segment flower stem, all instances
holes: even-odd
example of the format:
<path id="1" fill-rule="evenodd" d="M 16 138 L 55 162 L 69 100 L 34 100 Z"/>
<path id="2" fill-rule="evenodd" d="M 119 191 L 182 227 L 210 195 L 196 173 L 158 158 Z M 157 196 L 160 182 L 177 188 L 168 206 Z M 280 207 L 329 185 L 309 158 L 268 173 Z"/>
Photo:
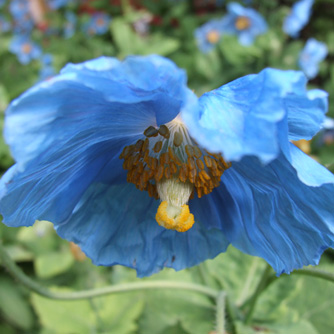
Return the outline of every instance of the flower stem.
<path id="1" fill-rule="evenodd" d="M 2 264 L 16 280 L 31 290 L 38 294 L 51 299 L 64 300 L 74 300 L 90 298 L 116 293 L 121 293 L 141 290 L 164 289 L 178 289 L 201 293 L 215 299 L 218 297 L 219 293 L 218 291 L 202 285 L 187 282 L 165 281 L 162 280 L 158 281 L 150 281 L 119 284 L 112 286 L 108 286 L 101 288 L 64 293 L 54 292 L 44 287 L 27 276 L 16 264 L 10 257 L 5 250 L 1 242 L 0 243 L 0 257 Z"/>
<path id="2" fill-rule="evenodd" d="M 302 275 L 311 276 L 324 279 L 329 281 L 334 282 L 334 274 L 321 270 L 317 269 L 305 268 L 301 269 L 300 269 L 293 272 L 292 275 Z"/>
<path id="3" fill-rule="evenodd" d="M 216 333 L 219 334 L 225 334 L 225 316 L 226 298 L 226 294 L 224 291 L 220 291 L 218 295 L 216 301 Z"/>

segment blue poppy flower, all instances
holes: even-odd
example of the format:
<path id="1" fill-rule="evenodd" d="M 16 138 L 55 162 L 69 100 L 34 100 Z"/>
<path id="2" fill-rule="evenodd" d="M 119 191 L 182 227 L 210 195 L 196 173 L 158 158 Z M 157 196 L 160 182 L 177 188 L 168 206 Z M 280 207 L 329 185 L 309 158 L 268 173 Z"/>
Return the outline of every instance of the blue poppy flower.
<path id="1" fill-rule="evenodd" d="M 16 55 L 20 63 L 25 65 L 29 63 L 31 60 L 39 58 L 42 54 L 41 49 L 38 45 L 30 40 L 29 37 L 22 35 L 16 35 L 12 40 L 9 47 L 9 50 Z"/>
<path id="2" fill-rule="evenodd" d="M 106 33 L 108 30 L 111 19 L 109 15 L 105 13 L 96 13 L 91 16 L 91 17 L 89 22 L 84 26 L 84 30 L 87 34 L 92 35 L 96 35 L 94 34 L 100 35 Z"/>
<path id="3" fill-rule="evenodd" d="M 325 248 L 334 247 L 334 176 L 292 144 L 289 140 L 310 139 L 321 127 L 327 107 L 327 93 L 320 90 L 306 90 L 306 76 L 301 72 L 266 69 L 258 74 L 245 76 L 197 98 L 187 86 L 185 73 L 168 59 L 154 55 L 146 57 L 132 56 L 122 61 L 103 57 L 80 64 L 69 64 L 55 77 L 32 88 L 12 102 L 6 112 L 5 136 L 16 162 L 0 180 L 0 210 L 8 226 L 30 226 L 37 220 L 51 220 L 60 236 L 79 245 L 95 264 L 108 266 L 118 264 L 135 268 L 139 276 L 149 275 L 167 266 L 178 270 L 191 266 L 225 251 L 229 243 L 247 253 L 264 258 L 280 274 L 310 264 L 316 264 Z"/>
<path id="4" fill-rule="evenodd" d="M 11 0 L 10 3 L 9 8 L 10 12 L 15 19 L 20 19 L 24 17 L 25 15 L 29 14 L 29 7 L 28 1 L 22 0 Z"/>
<path id="5" fill-rule="evenodd" d="M 196 29 L 194 33 L 198 47 L 203 53 L 207 53 L 212 50 L 219 41 L 221 37 L 223 29 L 222 25 L 221 20 L 211 20 L 200 27 Z"/>
<path id="6" fill-rule="evenodd" d="M 290 13 L 285 19 L 283 23 L 283 31 L 290 36 L 294 38 L 298 37 L 301 30 L 308 22 L 311 15 L 314 0 L 300 0 L 293 5 Z"/>
<path id="7" fill-rule="evenodd" d="M 10 30 L 11 26 L 10 22 L 2 15 L 0 13 L 0 34 L 6 32 Z"/>
<path id="8" fill-rule="evenodd" d="M 267 24 L 263 17 L 259 13 L 253 9 L 244 7 L 238 3 L 232 2 L 227 5 L 228 14 L 222 19 L 222 22 L 224 33 L 237 35 L 240 44 L 244 45 L 248 45 L 252 44 L 256 36 L 263 34 L 267 31 Z"/>
<path id="9" fill-rule="evenodd" d="M 315 38 L 309 38 L 306 43 L 305 46 L 299 55 L 298 63 L 300 67 L 305 74 L 309 79 L 313 79 L 317 74 L 319 70 L 319 63 L 325 59 L 328 53 L 328 49 L 325 43 L 317 41 Z"/>
<path id="10" fill-rule="evenodd" d="M 64 30 L 64 34 L 65 38 L 70 38 L 75 34 L 75 30 L 77 21 L 77 19 L 76 15 L 72 12 L 67 11 L 65 14 L 66 21 L 65 23 Z"/>

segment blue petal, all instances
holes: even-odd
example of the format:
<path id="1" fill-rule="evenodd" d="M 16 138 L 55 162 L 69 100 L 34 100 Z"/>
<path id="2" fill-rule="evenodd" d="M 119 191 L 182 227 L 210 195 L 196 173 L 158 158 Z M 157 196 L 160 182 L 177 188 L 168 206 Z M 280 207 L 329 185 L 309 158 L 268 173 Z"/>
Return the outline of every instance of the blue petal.
<path id="1" fill-rule="evenodd" d="M 334 246 L 334 220 L 333 215 L 334 199 L 333 195 L 334 187 L 334 176 L 306 155 L 295 148 L 291 148 L 293 168 L 283 155 L 266 166 L 262 166 L 256 158 L 245 158 L 239 162 L 233 163 L 231 168 L 226 171 L 222 178 L 223 186 L 221 196 L 225 195 L 226 190 L 233 199 L 232 203 L 239 215 L 231 215 L 231 220 L 227 220 L 222 228 L 232 245 L 247 253 L 264 258 L 275 270 L 278 274 L 287 273 L 304 265 L 317 264 L 322 253 L 326 248 Z M 313 176 L 307 175 L 312 170 Z"/>
<path id="2" fill-rule="evenodd" d="M 308 22 L 311 15 L 312 7 L 315 0 L 302 0 L 295 3 L 292 7 L 291 12 L 285 19 L 283 25 L 283 31 L 289 35 L 294 38 L 298 37 L 300 31 Z"/>
<path id="3" fill-rule="evenodd" d="M 288 140 L 305 138 L 309 139 L 320 129 L 324 119 L 324 114 L 327 110 L 327 93 L 319 90 L 306 91 L 306 78 L 302 72 L 288 71 L 283 71 L 272 69 L 265 69 L 257 75 L 250 75 L 243 77 L 201 96 L 199 100 L 200 107 L 194 106 L 191 111 L 184 109 L 182 116 L 188 127 L 191 134 L 197 141 L 201 145 L 213 152 L 221 152 L 228 161 L 237 161 L 246 155 L 253 155 L 258 157 L 262 162 L 267 163 L 277 157 L 287 144 Z M 282 122 L 288 122 L 288 134 L 282 131 Z"/>
<path id="4" fill-rule="evenodd" d="M 286 107 L 288 111 L 289 135 L 289 140 L 298 140 L 303 139 L 310 140 L 322 127 L 328 107 L 328 93 L 324 91 L 315 89 L 306 92 L 305 85 L 301 81 L 299 86 L 295 85 L 294 95 L 288 96 L 286 98 Z"/>
<path id="5" fill-rule="evenodd" d="M 160 270 L 164 267 L 171 267 L 178 270 L 194 265 L 204 260 L 215 256 L 226 249 L 228 244 L 221 231 L 215 229 L 207 230 L 203 222 L 196 222 L 191 230 L 183 233 L 164 229 L 155 222 L 155 215 L 159 202 L 149 197 L 147 193 L 138 191 L 133 184 L 118 186 L 109 186 L 101 184 L 92 184 L 75 209 L 74 213 L 68 221 L 55 226 L 58 234 L 67 240 L 71 240 L 80 245 L 84 252 L 92 259 L 95 264 L 109 266 L 116 264 L 120 264 L 137 269 L 138 276 L 145 276 L 150 275 Z"/>
<path id="6" fill-rule="evenodd" d="M 319 63 L 326 58 L 328 53 L 328 49 L 326 44 L 318 41 L 313 38 L 308 39 L 304 48 L 299 55 L 298 64 L 308 78 L 313 79 L 317 75 L 319 68 Z"/>
<path id="7" fill-rule="evenodd" d="M 64 146 L 58 147 L 56 151 L 46 152 L 26 164 L 23 170 L 17 163 L 2 177 L 0 185 L 0 211 L 4 218 L 3 222 L 9 226 L 30 226 L 37 220 L 47 220 L 56 223 L 66 220 L 72 213 L 74 208 L 90 184 L 95 181 L 101 181 L 111 183 L 126 182 L 126 171 L 122 169 L 122 163 L 118 156 L 123 145 L 129 143 L 125 141 L 108 141 L 97 143 L 83 134 Z"/>
<path id="8" fill-rule="evenodd" d="M 14 168 L 6 174 L 0 187 L 0 210 L 4 216 L 5 223 L 12 226 L 30 225 L 36 220 L 49 220 L 55 223 L 67 220 L 80 198 L 92 182 L 105 182 L 112 183 L 125 182 L 125 173 L 122 169 L 122 162 L 118 157 L 124 146 L 135 142 L 147 127 L 165 119 L 169 120 L 180 112 L 181 108 L 189 108 L 188 104 L 197 103 L 197 99 L 184 83 L 183 71 L 172 73 L 170 60 L 166 62 L 168 69 L 164 68 L 164 63 L 159 56 L 141 58 L 134 58 L 126 63 L 120 63 L 116 60 L 103 58 L 80 65 L 72 65 L 66 68 L 61 75 L 57 76 L 30 89 L 11 104 L 6 112 L 5 137 L 17 162 Z M 150 71 L 153 67 L 160 67 L 161 71 L 155 82 L 152 78 L 152 86 L 150 91 L 149 81 L 136 79 L 135 71 Z M 110 64 L 117 64 L 117 74 L 114 81 L 108 77 Z M 168 90 L 168 85 L 174 83 L 173 89 Z M 182 102 L 174 97 L 182 95 Z M 146 72 L 138 76 L 145 78 Z"/>

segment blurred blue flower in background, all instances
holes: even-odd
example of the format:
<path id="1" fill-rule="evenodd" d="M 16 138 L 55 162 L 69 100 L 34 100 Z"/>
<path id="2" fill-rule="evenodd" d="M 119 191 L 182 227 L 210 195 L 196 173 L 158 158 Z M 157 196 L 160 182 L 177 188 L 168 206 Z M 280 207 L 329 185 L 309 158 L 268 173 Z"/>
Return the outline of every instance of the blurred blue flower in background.
<path id="1" fill-rule="evenodd" d="M 320 90 L 306 90 L 306 76 L 301 72 L 266 69 L 258 74 L 245 76 L 197 98 L 187 86 L 185 73 L 168 59 L 155 55 L 144 57 L 131 56 L 121 62 L 115 58 L 100 58 L 79 64 L 69 64 L 56 76 L 33 87 L 11 103 L 6 112 L 5 136 L 16 162 L 0 180 L 0 211 L 4 217 L 4 223 L 10 226 L 30 226 L 37 220 L 52 220 L 58 235 L 78 244 L 95 264 L 106 266 L 120 264 L 136 269 L 139 276 L 149 275 L 165 267 L 172 267 L 178 270 L 191 266 L 225 251 L 230 243 L 244 252 L 264 258 L 279 274 L 310 264 L 317 264 L 324 249 L 334 246 L 334 227 L 333 206 L 334 176 L 322 166 L 298 149 L 289 141 L 312 138 L 321 128 L 327 108 L 327 93 Z"/>
<path id="2" fill-rule="evenodd" d="M 315 0 L 301 0 L 297 2 L 292 6 L 291 12 L 285 19 L 283 23 L 283 31 L 290 36 L 295 38 L 299 36 L 300 31 L 308 22 L 310 18 L 314 1 Z"/>
<path id="3" fill-rule="evenodd" d="M 211 20 L 200 27 L 196 29 L 194 33 L 198 47 L 203 53 L 207 53 L 212 50 L 215 46 L 220 40 L 222 33 L 222 28 L 223 28 L 221 20 Z"/>
<path id="4" fill-rule="evenodd" d="M 232 2 L 227 5 L 228 14 L 222 19 L 222 24 L 224 33 L 237 35 L 239 40 L 240 44 L 247 46 L 252 44 L 256 36 L 263 34 L 267 31 L 267 24 L 263 17 L 255 10 L 250 8 L 246 8 L 239 4 L 234 2 Z"/>
<path id="5" fill-rule="evenodd" d="M 20 19 L 24 17 L 25 15 L 29 14 L 29 8 L 28 1 L 24 0 L 12 0 L 10 3 L 9 8 L 10 12 L 15 19 Z"/>
<path id="6" fill-rule="evenodd" d="M 6 2 L 6 0 L 0 0 L 0 8 L 3 7 Z"/>
<path id="7" fill-rule="evenodd" d="M 319 68 L 319 63 L 325 59 L 328 53 L 328 49 L 325 43 L 320 42 L 313 38 L 309 38 L 306 43 L 305 46 L 299 55 L 298 63 L 300 67 L 305 74 L 309 79 L 313 79 L 318 74 Z"/>
<path id="8" fill-rule="evenodd" d="M 64 6 L 72 0 L 48 0 L 48 4 L 50 8 L 54 10 L 54 9 L 58 9 Z"/>
<path id="9" fill-rule="evenodd" d="M 0 34 L 4 32 L 6 32 L 10 30 L 11 29 L 11 25 L 9 21 L 2 15 L 0 13 Z"/>
<path id="10" fill-rule="evenodd" d="M 104 13 L 96 13 L 91 16 L 91 17 L 89 22 L 84 26 L 84 30 L 87 34 L 92 35 L 96 35 L 94 34 L 100 35 L 105 33 L 108 31 L 111 18 L 108 14 Z"/>
<path id="11" fill-rule="evenodd" d="M 67 11 L 65 14 L 66 21 L 64 27 L 64 34 L 65 38 L 71 38 L 75 33 L 76 25 L 77 21 L 77 17 L 73 12 Z"/>
<path id="12" fill-rule="evenodd" d="M 15 35 L 10 43 L 9 50 L 16 55 L 20 63 L 25 65 L 29 63 L 31 60 L 39 58 L 42 54 L 41 49 L 37 44 L 32 42 L 29 37 L 25 36 Z"/>

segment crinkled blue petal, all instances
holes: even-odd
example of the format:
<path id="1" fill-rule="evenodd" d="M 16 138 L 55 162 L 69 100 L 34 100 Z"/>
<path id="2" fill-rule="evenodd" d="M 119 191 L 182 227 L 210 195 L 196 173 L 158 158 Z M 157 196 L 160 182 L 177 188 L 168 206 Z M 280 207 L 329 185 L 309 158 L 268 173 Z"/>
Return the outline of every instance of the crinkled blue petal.
<path id="1" fill-rule="evenodd" d="M 312 137 L 321 127 L 327 107 L 327 93 L 317 90 L 306 92 L 306 78 L 301 72 L 266 69 L 256 75 L 250 75 L 243 77 L 201 96 L 199 100 L 200 107 L 182 111 L 182 116 L 187 125 L 192 136 L 203 146 L 212 152 L 221 152 L 228 161 L 239 161 L 243 156 L 250 155 L 257 156 L 262 162 L 266 163 L 276 158 L 288 143 L 288 134 L 283 134 L 282 127 L 286 119 L 289 135 L 289 139 L 304 138 Z"/>
<path id="2" fill-rule="evenodd" d="M 204 222 L 195 222 L 194 227 L 185 233 L 165 229 L 156 223 L 155 216 L 159 202 L 149 197 L 147 193 L 138 191 L 133 184 L 118 186 L 111 186 L 100 184 L 92 184 L 78 204 L 69 220 L 60 224 L 55 224 L 56 232 L 62 237 L 78 244 L 87 255 L 92 259 L 95 264 L 109 266 L 116 264 L 124 265 L 136 269 L 139 277 L 150 275 L 166 267 L 171 267 L 178 270 L 195 265 L 206 259 L 214 257 L 221 252 L 226 250 L 228 243 L 222 232 L 216 229 L 207 230 Z"/>
<path id="3" fill-rule="evenodd" d="M 75 66 L 69 67 L 62 74 L 34 87 L 12 102 L 6 113 L 6 122 L 5 137 L 11 148 L 13 156 L 17 162 L 15 167 L 5 176 L 0 188 L 0 210 L 4 217 L 4 222 L 10 226 L 29 225 L 36 220 L 49 220 L 55 223 L 68 219 L 75 205 L 92 182 L 118 183 L 125 180 L 125 173 L 122 169 L 122 162 L 118 157 L 124 146 L 135 142 L 147 127 L 156 124 L 158 118 L 173 117 L 180 112 L 181 105 L 185 108 L 189 100 L 198 101 L 193 93 L 183 85 L 183 77 L 173 81 L 173 73 L 166 73 L 166 79 L 160 76 L 160 87 L 153 81 L 151 91 L 148 82 L 142 82 L 143 88 L 136 88 L 136 82 L 131 83 L 131 77 L 121 82 L 113 81 L 103 76 L 109 65 L 116 61 L 104 58 L 85 63 L 86 67 L 81 73 Z M 181 104 L 167 89 L 167 85 L 172 81 L 185 96 Z M 147 62 L 159 62 L 159 57 L 148 57 L 136 63 L 140 67 Z M 130 73 L 131 69 L 140 71 L 130 60 L 130 65 L 125 67 L 125 72 Z M 120 64 L 117 69 L 118 76 L 122 76 Z M 163 61 L 160 65 L 163 74 Z M 145 70 L 149 70 L 151 66 L 146 66 Z"/>
<path id="4" fill-rule="evenodd" d="M 290 36 L 295 38 L 299 36 L 300 30 L 304 28 L 304 27 L 308 22 L 311 15 L 314 0 L 302 0 L 297 2 L 293 5 L 290 13 L 285 19 L 283 23 L 283 31 Z"/>
<path id="5" fill-rule="evenodd" d="M 156 109 L 157 126 L 166 123 L 173 119 L 184 105 L 184 98 L 189 92 L 187 85 L 187 79 L 185 71 L 180 69 L 171 61 L 166 58 L 154 55 L 144 57 L 140 56 L 129 56 L 122 62 L 114 58 L 101 57 L 93 60 L 78 64 L 69 64 L 60 72 L 63 74 L 75 75 L 79 81 L 88 76 L 93 76 L 95 80 L 90 80 L 84 83 L 95 89 L 102 90 L 106 94 L 110 94 L 107 98 L 112 100 L 117 99 L 129 100 L 131 97 L 141 101 L 147 98 L 152 100 L 152 94 L 155 94 L 161 108 Z M 166 103 L 164 99 L 168 98 L 169 104 L 174 103 L 174 107 L 165 108 Z M 120 91 L 121 87 L 128 89 L 124 93 Z M 110 84 L 106 87 L 107 82 Z"/>
<path id="6" fill-rule="evenodd" d="M 301 83 L 299 91 L 297 84 L 295 87 L 294 95 L 288 95 L 285 100 L 288 111 L 289 135 L 289 140 L 298 140 L 303 139 L 310 140 L 322 127 L 328 107 L 328 93 L 324 91 L 317 89 L 306 91 Z"/>
<path id="7" fill-rule="evenodd" d="M 222 180 L 224 187 L 218 189 L 223 197 L 228 192 L 234 203 L 230 206 L 239 213 L 231 216 L 229 220 L 221 227 L 231 244 L 246 253 L 264 258 L 274 269 L 278 274 L 290 272 L 294 269 L 311 264 L 317 264 L 323 251 L 329 247 L 334 247 L 334 220 L 333 215 L 334 199 L 333 195 L 334 187 L 334 176 L 323 167 L 296 148 L 291 148 L 292 166 L 283 155 L 266 166 L 261 165 L 257 159 L 248 157 L 239 162 L 235 162 L 223 175 Z M 226 210 L 223 205 L 222 210 Z"/>

